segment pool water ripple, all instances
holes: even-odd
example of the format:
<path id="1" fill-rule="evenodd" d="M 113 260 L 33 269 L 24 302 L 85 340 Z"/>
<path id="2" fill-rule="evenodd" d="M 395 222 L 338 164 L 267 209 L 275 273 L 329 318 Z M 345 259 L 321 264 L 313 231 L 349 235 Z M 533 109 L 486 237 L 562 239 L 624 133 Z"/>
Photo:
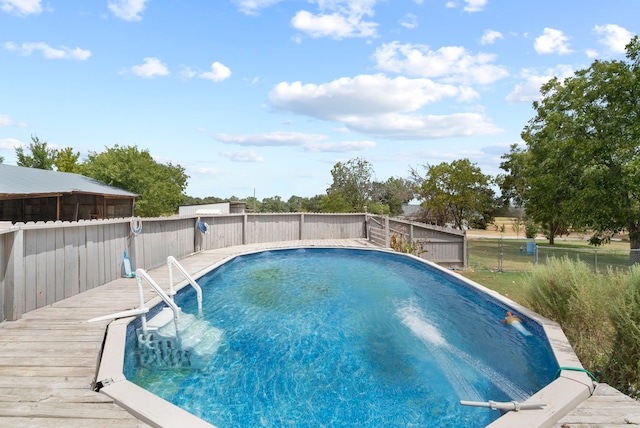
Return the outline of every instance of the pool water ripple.
<path id="1" fill-rule="evenodd" d="M 550 382 L 557 369 L 548 345 L 539 335 L 524 336 L 500 322 L 505 309 L 463 283 L 449 278 L 420 262 L 397 254 L 358 250 L 300 249 L 267 252 L 239 257 L 199 279 L 204 292 L 204 314 L 211 324 L 224 331 L 224 341 L 206 371 L 130 369 L 127 378 L 219 427 L 300 426 L 350 427 L 355 426 L 427 426 L 484 427 L 499 416 L 499 412 L 459 406 L 459 400 L 523 400 Z M 176 299 L 185 312 L 196 313 L 195 299 L 188 289 Z"/>

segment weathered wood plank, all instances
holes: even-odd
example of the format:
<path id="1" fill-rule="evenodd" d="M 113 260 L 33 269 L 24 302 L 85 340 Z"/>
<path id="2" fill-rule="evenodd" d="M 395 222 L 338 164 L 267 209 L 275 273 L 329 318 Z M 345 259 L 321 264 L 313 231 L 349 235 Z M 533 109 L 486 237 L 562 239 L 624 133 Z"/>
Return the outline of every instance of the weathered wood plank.
<path id="1" fill-rule="evenodd" d="M 38 402 L 49 402 L 80 403 L 114 403 L 110 397 L 88 389 L 52 389 L 42 386 L 38 388 L 26 388 L 22 387 L 4 388 L 0 388 L 0 402 L 27 402 L 31 401 Z"/>
<path id="2" fill-rule="evenodd" d="M 148 427 L 148 425 L 131 417 L 130 419 L 119 419 L 115 420 L 103 419 L 92 419 L 88 418 L 73 420 L 75 419 L 48 418 L 40 417 L 36 418 L 16 417 L 6 417 L 0 416 L 0 428 L 14 428 L 18 427 L 23 428 L 84 428 L 98 426 L 106 426 L 112 428 Z"/>
<path id="3" fill-rule="evenodd" d="M 92 403 L 86 406 L 79 406 L 74 403 L 46 402 L 4 403 L 0 402 L 0 415 L 6 416 L 23 417 L 48 417 L 82 419 L 129 419 L 129 415 L 116 405 L 109 403 Z"/>

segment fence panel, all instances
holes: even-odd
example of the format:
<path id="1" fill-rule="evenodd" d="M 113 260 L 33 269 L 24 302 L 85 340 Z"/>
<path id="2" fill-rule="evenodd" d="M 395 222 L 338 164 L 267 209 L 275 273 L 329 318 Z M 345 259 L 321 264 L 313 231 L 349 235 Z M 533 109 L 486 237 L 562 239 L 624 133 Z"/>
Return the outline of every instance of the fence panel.
<path id="1" fill-rule="evenodd" d="M 364 237 L 366 224 L 364 214 L 325 214 L 305 213 L 303 216 L 304 221 L 302 226 L 301 239 L 355 239 Z"/>
<path id="2" fill-rule="evenodd" d="M 389 241 L 389 219 L 384 217 L 375 218 L 362 214 L 287 213 L 283 214 L 231 214 L 206 217 L 201 219 L 209 224 L 208 233 L 204 234 L 196 229 L 198 217 L 178 217 L 154 219 L 143 219 L 141 232 L 131 231 L 130 219 L 93 220 L 89 221 L 16 224 L 11 229 L 0 231 L 0 320 L 20 318 L 22 314 L 107 283 L 120 277 L 123 254 L 127 251 L 134 267 L 148 269 L 164 264 L 169 255 L 179 258 L 197 251 L 251 243 L 259 243 L 308 239 L 356 239 L 368 237 L 372 241 L 387 246 Z M 460 265 L 464 263 L 464 234 L 413 224 L 393 221 L 394 227 L 404 227 L 418 239 L 427 237 L 427 258 L 442 263 L 454 263 Z"/>

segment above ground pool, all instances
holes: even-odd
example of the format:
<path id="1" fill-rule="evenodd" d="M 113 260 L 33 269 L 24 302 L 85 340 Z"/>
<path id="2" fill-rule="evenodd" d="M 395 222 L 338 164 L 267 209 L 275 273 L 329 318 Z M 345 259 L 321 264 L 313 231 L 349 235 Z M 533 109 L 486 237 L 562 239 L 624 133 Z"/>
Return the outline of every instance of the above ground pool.
<path id="1" fill-rule="evenodd" d="M 553 381 L 558 365 L 539 325 L 523 317 L 520 330 L 502 321 L 510 308 L 459 279 L 413 257 L 387 251 L 306 248 L 260 252 L 236 257 L 198 279 L 204 295 L 203 314 L 208 323 L 221 332 L 215 353 L 201 370 L 140 367 L 134 323 L 130 324 L 124 370 L 125 378 L 218 427 L 358 427 L 485 427 L 500 416 L 498 410 L 461 406 L 460 401 L 523 401 Z M 198 313 L 193 288 L 184 288 L 175 299 L 185 313 Z"/>

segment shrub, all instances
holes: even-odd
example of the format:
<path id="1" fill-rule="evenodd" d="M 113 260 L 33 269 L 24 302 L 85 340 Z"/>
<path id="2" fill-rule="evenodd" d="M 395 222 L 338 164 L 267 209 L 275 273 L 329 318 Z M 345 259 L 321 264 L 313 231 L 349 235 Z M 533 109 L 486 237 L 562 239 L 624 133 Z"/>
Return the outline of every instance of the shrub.
<path id="1" fill-rule="evenodd" d="M 390 246 L 394 251 L 419 256 L 428 251 L 424 247 L 425 242 L 422 240 L 415 240 L 412 242 L 406 237 L 404 233 L 395 233 L 390 238 Z"/>
<path id="2" fill-rule="evenodd" d="M 528 278 L 530 289 L 527 295 L 527 301 L 531 309 L 559 323 L 580 360 L 586 369 L 594 373 L 602 373 L 602 380 L 617 388 L 621 387 L 619 382 L 610 377 L 607 370 L 615 350 L 614 343 L 617 333 L 617 326 L 612 320 L 611 316 L 618 296 L 625 287 L 625 275 L 611 272 L 601 275 L 595 274 L 586 263 L 581 261 L 572 261 L 567 258 L 549 258 L 546 264 L 536 267 Z"/>
<path id="3" fill-rule="evenodd" d="M 615 338 L 610 360 L 604 372 L 608 382 L 635 398 L 640 398 L 640 267 L 636 265 L 629 270 L 624 282 L 625 288 L 616 299 L 611 312 L 611 321 L 615 329 Z"/>
<path id="4" fill-rule="evenodd" d="M 525 234 L 526 238 L 530 239 L 534 239 L 538 233 L 539 230 L 537 225 L 533 221 L 529 220 L 528 220 L 525 226 Z"/>

